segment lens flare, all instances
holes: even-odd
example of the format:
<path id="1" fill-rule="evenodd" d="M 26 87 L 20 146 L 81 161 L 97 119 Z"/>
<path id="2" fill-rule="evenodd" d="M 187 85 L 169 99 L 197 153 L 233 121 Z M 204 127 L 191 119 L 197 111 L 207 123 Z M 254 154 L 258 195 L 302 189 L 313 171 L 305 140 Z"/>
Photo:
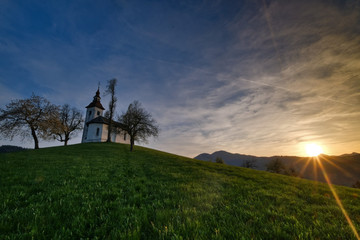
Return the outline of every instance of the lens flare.
<path id="1" fill-rule="evenodd" d="M 334 187 L 333 187 L 329 177 L 319 157 L 316 157 L 317 162 L 330 189 L 338 205 L 347 221 L 355 236 L 358 240 L 360 240 L 360 237 L 347 212 L 343 206 L 343 205 Z"/>

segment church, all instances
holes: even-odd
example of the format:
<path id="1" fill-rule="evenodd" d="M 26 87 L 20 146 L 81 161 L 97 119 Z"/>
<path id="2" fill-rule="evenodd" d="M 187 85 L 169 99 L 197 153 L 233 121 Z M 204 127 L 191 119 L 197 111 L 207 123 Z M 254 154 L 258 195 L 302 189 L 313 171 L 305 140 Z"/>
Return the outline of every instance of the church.
<path id="1" fill-rule="evenodd" d="M 94 97 L 92 102 L 86 107 L 87 109 L 85 118 L 85 122 L 83 130 L 82 143 L 93 142 L 106 142 L 108 135 L 108 128 L 110 120 L 102 115 L 105 109 L 102 105 L 100 101 L 101 100 L 99 88 Z M 130 137 L 126 131 L 123 128 L 121 123 L 113 121 L 112 127 L 114 131 L 112 131 L 111 138 L 111 142 L 123 143 L 130 144 Z"/>

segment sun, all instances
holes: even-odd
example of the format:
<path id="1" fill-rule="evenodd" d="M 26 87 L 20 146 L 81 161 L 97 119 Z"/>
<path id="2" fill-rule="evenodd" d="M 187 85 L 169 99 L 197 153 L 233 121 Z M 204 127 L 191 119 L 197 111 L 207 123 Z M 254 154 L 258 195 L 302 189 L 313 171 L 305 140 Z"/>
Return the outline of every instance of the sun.
<path id="1" fill-rule="evenodd" d="M 323 151 L 322 147 L 314 143 L 309 143 L 311 144 L 306 144 L 305 148 L 306 152 L 309 155 L 307 156 L 313 157 L 318 156 L 318 155 L 323 153 Z"/>

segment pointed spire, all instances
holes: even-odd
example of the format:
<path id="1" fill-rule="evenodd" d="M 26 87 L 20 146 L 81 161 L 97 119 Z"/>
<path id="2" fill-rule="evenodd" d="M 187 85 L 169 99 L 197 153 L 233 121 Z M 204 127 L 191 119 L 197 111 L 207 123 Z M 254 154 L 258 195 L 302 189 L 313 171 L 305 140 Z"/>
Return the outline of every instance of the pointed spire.
<path id="1" fill-rule="evenodd" d="M 85 108 L 93 107 L 95 106 L 104 110 L 104 109 L 100 101 L 101 100 L 100 93 L 100 89 L 99 91 L 100 86 L 100 82 L 99 85 L 94 97 L 93 96 L 93 101 Z"/>
<path id="2" fill-rule="evenodd" d="M 95 101 L 100 101 L 101 98 L 100 95 L 99 87 L 97 91 L 96 90 L 96 95 L 94 97 L 94 101 L 97 100 Z"/>

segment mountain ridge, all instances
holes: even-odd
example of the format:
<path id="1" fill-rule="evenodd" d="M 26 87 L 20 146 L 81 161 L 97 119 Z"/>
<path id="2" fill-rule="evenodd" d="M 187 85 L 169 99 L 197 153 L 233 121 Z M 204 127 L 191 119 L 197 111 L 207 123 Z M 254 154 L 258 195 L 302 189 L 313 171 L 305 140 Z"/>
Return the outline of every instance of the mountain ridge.
<path id="1" fill-rule="evenodd" d="M 279 159 L 288 167 L 292 167 L 299 173 L 301 178 L 323 182 L 327 182 L 322 173 L 318 165 L 314 163 L 312 163 L 314 158 L 309 157 L 291 156 L 286 156 L 276 155 L 268 157 L 249 155 L 237 153 L 231 153 L 223 150 L 219 150 L 212 153 L 213 154 L 206 153 L 202 153 L 193 158 L 195 159 L 214 162 L 217 157 L 223 158 L 225 164 L 239 167 L 243 167 L 247 161 L 253 161 L 255 165 L 254 169 L 265 171 L 269 162 L 275 159 Z M 352 186 L 356 181 L 360 180 L 360 154 L 355 152 L 350 154 L 334 155 L 329 155 L 323 154 L 319 155 L 319 159 L 321 159 L 324 167 L 330 177 L 333 184 L 348 186 Z"/>

